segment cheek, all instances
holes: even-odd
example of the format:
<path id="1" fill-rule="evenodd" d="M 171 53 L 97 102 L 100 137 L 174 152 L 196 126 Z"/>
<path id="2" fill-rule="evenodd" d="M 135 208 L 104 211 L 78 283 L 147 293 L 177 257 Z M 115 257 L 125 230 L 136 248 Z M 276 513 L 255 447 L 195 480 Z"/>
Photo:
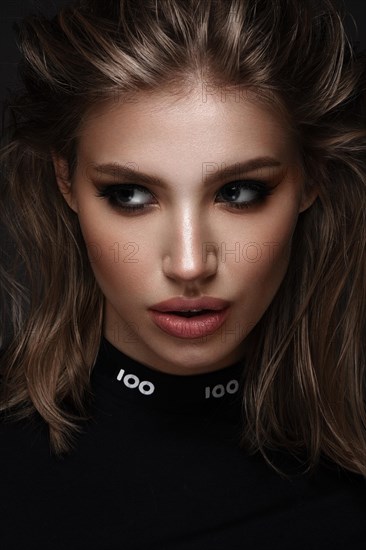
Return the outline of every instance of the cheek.
<path id="1" fill-rule="evenodd" d="M 101 213 L 99 209 L 83 207 L 78 210 L 79 222 L 89 256 L 90 264 L 96 279 L 103 293 L 107 296 L 117 291 L 119 295 L 129 296 L 132 291 L 137 291 L 145 286 L 153 270 L 151 266 L 152 256 L 149 252 L 153 243 L 149 242 L 150 231 L 136 230 L 137 226 L 133 222 L 123 223 L 118 215 L 111 213 Z"/>
<path id="2" fill-rule="evenodd" d="M 240 255 L 240 261 L 233 262 L 231 271 L 233 279 L 233 284 L 240 282 L 244 293 L 248 293 L 261 302 L 267 304 L 271 301 L 281 282 L 287 270 L 291 250 L 292 238 L 297 220 L 297 214 L 293 211 L 288 211 L 286 216 L 276 216 L 269 218 L 267 222 L 252 226 L 251 230 L 246 232 L 245 237 L 241 241 L 239 249 Z"/>

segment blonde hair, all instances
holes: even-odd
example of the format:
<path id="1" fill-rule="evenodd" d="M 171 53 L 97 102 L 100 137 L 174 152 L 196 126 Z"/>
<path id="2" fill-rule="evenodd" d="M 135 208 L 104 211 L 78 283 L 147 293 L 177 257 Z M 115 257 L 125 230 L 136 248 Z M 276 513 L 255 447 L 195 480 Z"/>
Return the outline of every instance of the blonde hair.
<path id="1" fill-rule="evenodd" d="M 282 474 L 270 460 L 265 450 L 284 449 L 295 456 L 304 452 L 311 472 L 323 457 L 344 468 L 366 476 L 365 353 L 366 270 L 365 245 L 366 130 L 365 125 L 365 55 L 351 47 L 344 30 L 345 9 L 333 0 L 126 0 L 103 2 L 84 0 L 63 8 L 52 21 L 40 15 L 26 17 L 17 29 L 23 90 L 13 93 L 3 110 L 9 116 L 1 151 L 1 216 L 8 240 L 17 253 L 9 249 L 0 272 L 3 297 L 3 325 L 11 326 L 10 335 L 3 331 L 0 406 L 6 418 L 13 421 L 39 414 L 49 426 L 51 448 L 55 454 L 69 452 L 90 413 L 92 394 L 90 379 L 102 335 L 103 297 L 92 271 L 77 218 L 58 190 L 51 155 L 51 149 L 67 159 L 71 178 L 77 163 L 77 132 L 89 109 L 107 99 L 142 90 L 156 90 L 173 83 L 182 88 L 189 77 L 199 74 L 203 84 L 250 91 L 286 116 L 297 139 L 308 184 L 316 183 L 320 193 L 314 204 L 300 215 L 294 234 L 289 267 L 276 296 L 253 330 L 257 344 L 253 349 L 244 374 L 242 446 L 250 453 L 261 452 L 272 467 Z"/>

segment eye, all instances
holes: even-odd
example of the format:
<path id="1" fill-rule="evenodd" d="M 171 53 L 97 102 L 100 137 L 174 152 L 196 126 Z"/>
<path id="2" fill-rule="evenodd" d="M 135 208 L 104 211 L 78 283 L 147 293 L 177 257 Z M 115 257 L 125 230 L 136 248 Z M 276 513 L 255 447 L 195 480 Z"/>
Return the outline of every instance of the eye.
<path id="1" fill-rule="evenodd" d="M 268 195 L 273 193 L 267 184 L 263 182 L 255 180 L 241 180 L 243 181 L 232 182 L 224 185 L 216 196 L 222 198 L 216 202 L 222 202 L 230 205 L 230 207 L 241 209 L 242 208 L 249 208 L 253 205 L 262 203 Z"/>
<path id="2" fill-rule="evenodd" d="M 136 184 L 118 184 L 116 185 L 105 185 L 99 190 L 97 196 L 99 197 L 106 198 L 111 206 L 119 210 L 130 212 L 144 209 L 152 203 L 151 198 L 154 195 L 145 188 Z"/>
<path id="3" fill-rule="evenodd" d="M 131 213 L 144 210 L 149 206 L 156 203 L 156 201 L 152 193 L 144 187 L 136 184 L 114 184 L 112 185 L 104 185 L 98 190 L 97 197 L 106 198 L 110 206 L 120 211 Z M 241 180 L 243 181 L 232 182 L 224 185 L 216 196 L 217 202 L 227 204 L 232 208 L 240 209 L 249 208 L 253 205 L 264 202 L 265 198 L 273 192 L 266 183 L 255 180 Z"/>

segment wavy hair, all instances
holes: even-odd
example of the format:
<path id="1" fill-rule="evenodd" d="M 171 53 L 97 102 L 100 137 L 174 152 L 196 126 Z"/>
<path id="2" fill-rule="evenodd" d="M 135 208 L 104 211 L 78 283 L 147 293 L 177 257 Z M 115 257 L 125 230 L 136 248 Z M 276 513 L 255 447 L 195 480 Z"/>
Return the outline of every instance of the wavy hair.
<path id="1" fill-rule="evenodd" d="M 307 472 L 314 470 L 322 458 L 366 477 L 365 350 L 366 273 L 365 242 L 366 151 L 365 54 L 350 44 L 345 31 L 346 7 L 332 0 L 108 0 L 81 0 L 61 9 L 53 19 L 38 13 L 27 17 L 15 26 L 21 57 L 19 69 L 23 87 L 10 95 L 3 107 L 5 129 L 1 151 L 1 217 L 7 240 L 0 269 L 4 328 L 1 338 L 2 351 L 0 409 L 9 421 L 40 415 L 49 426 L 51 450 L 58 455 L 70 452 L 84 421 L 91 417 L 92 392 L 90 378 L 102 335 L 103 295 L 96 282 L 75 212 L 68 207 L 57 185 L 51 150 L 66 158 L 71 178 L 77 164 L 78 130 L 89 109 L 103 101 L 141 90 L 156 90 L 173 83 L 183 91 L 191 76 L 200 77 L 202 84 L 254 91 L 257 100 L 280 110 L 295 134 L 309 187 L 316 183 L 320 192 L 314 204 L 300 215 L 293 237 L 289 268 L 270 306 L 252 331 L 257 340 L 243 375 L 245 381 L 242 399 L 243 426 L 241 444 L 249 453 L 261 452 L 269 464 L 282 475 L 266 453 L 278 449 L 305 457 Z"/>

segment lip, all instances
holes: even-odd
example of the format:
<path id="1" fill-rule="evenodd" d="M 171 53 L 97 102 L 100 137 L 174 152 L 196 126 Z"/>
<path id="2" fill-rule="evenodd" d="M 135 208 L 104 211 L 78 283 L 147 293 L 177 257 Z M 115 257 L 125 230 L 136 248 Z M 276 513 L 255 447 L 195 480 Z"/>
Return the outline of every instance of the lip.
<path id="1" fill-rule="evenodd" d="M 195 299 L 190 299 L 182 297 L 177 297 L 166 300 L 153 305 L 148 309 L 160 312 L 167 312 L 198 309 L 205 309 L 217 311 L 223 310 L 229 306 L 230 302 L 222 299 L 206 296 L 208 297 L 204 297 Z"/>
<path id="2" fill-rule="evenodd" d="M 180 338 L 188 339 L 204 337 L 214 333 L 220 328 L 227 318 L 230 302 L 222 299 L 208 296 L 195 299 L 190 299 L 182 297 L 175 297 L 155 304 L 149 308 L 153 322 L 162 330 L 172 336 Z M 173 312 L 197 309 L 211 310 L 197 316 L 189 317 L 182 317 L 173 313 Z"/>

